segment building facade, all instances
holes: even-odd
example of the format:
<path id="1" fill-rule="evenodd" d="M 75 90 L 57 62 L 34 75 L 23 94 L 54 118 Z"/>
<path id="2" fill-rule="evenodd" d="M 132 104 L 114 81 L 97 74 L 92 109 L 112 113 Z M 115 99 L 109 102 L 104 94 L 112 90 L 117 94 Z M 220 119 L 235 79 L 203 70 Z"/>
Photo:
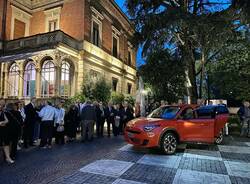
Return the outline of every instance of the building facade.
<path id="1" fill-rule="evenodd" d="M 0 98 L 8 100 L 23 99 L 28 99 L 33 96 L 39 99 L 52 98 L 67 98 L 74 95 L 79 92 L 87 76 L 96 79 L 103 77 L 109 82 L 113 90 L 121 93 L 134 95 L 136 91 L 136 57 L 137 47 L 131 44 L 132 37 L 134 32 L 133 27 L 127 17 L 113 0 L 2 0 L 0 3 L 0 37 Z"/>

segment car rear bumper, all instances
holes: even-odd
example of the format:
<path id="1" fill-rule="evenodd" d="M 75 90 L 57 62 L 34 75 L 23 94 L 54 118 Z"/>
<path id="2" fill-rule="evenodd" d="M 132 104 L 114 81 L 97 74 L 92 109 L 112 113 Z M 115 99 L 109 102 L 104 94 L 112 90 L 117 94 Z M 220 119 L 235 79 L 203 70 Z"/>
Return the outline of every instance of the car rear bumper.
<path id="1" fill-rule="evenodd" d="M 126 128 L 125 131 L 124 135 L 126 142 L 127 142 L 136 146 L 143 147 L 157 147 L 158 145 L 158 140 L 159 136 L 154 132 L 147 132 L 137 129 L 132 129 Z"/>

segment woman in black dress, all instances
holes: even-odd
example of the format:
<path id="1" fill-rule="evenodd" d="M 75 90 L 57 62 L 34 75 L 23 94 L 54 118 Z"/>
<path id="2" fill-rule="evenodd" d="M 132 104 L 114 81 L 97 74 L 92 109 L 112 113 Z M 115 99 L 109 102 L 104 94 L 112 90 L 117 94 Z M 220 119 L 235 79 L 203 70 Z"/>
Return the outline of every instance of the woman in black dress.
<path id="1" fill-rule="evenodd" d="M 65 134 L 67 135 L 68 139 L 70 142 L 75 140 L 76 136 L 77 128 L 79 120 L 78 111 L 77 107 L 75 105 L 71 105 L 69 111 L 66 113 L 65 118 Z"/>
<path id="2" fill-rule="evenodd" d="M 8 124 L 9 122 L 5 112 L 3 110 L 3 106 L 4 105 L 0 104 L 0 146 L 3 147 L 4 152 L 6 161 L 7 162 L 11 164 L 15 162 L 11 159 L 10 154 L 10 143 L 8 131 L 9 127 L 8 129 Z"/>
<path id="3" fill-rule="evenodd" d="M 8 127 L 9 129 L 10 150 L 10 155 L 11 159 L 15 160 L 17 151 L 17 146 L 18 142 L 21 132 L 21 127 L 23 124 L 23 119 L 20 112 L 19 113 L 17 104 L 12 103 L 8 103 L 6 107 L 6 115 L 9 121 Z"/>

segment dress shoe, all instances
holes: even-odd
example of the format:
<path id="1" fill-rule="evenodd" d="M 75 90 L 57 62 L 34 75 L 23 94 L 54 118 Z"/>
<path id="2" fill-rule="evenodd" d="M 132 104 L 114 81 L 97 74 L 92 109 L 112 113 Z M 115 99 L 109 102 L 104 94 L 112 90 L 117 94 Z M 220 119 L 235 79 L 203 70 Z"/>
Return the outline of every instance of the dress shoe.
<path id="1" fill-rule="evenodd" d="M 10 159 L 6 159 L 6 162 L 9 164 L 14 164 L 14 160 Z"/>

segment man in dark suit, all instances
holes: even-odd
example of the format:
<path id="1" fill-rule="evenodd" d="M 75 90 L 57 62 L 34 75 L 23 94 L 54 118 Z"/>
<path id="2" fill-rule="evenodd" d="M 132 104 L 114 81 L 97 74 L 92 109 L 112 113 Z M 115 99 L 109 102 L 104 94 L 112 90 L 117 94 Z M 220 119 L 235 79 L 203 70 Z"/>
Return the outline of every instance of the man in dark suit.
<path id="1" fill-rule="evenodd" d="M 93 139 L 94 127 L 94 125 L 96 121 L 96 113 L 95 108 L 91 103 L 91 101 L 87 101 L 85 106 L 82 108 L 81 115 L 81 132 L 82 140 L 80 141 L 84 142 L 86 138 L 90 141 L 94 140 Z"/>
<path id="2" fill-rule="evenodd" d="M 35 98 L 31 98 L 31 99 L 30 103 L 25 106 L 24 109 L 25 114 L 25 118 L 23 130 L 24 148 L 28 148 L 28 145 L 33 146 L 33 137 L 34 129 L 35 121 L 36 123 L 38 116 L 35 107 Z"/>
<path id="3" fill-rule="evenodd" d="M 134 118 L 133 113 L 134 113 L 132 107 L 131 108 L 129 104 L 126 100 L 124 103 L 124 118 L 123 116 L 124 124 L 124 129 L 125 127 L 128 122 Z"/>
<path id="4" fill-rule="evenodd" d="M 107 123 L 107 129 L 108 137 L 110 137 L 110 129 L 111 127 L 110 127 L 112 124 L 112 130 L 113 128 L 113 126 L 115 121 L 114 117 L 115 119 L 115 114 L 116 112 L 113 106 L 112 102 L 109 102 L 107 107 L 105 109 L 105 116 Z"/>

